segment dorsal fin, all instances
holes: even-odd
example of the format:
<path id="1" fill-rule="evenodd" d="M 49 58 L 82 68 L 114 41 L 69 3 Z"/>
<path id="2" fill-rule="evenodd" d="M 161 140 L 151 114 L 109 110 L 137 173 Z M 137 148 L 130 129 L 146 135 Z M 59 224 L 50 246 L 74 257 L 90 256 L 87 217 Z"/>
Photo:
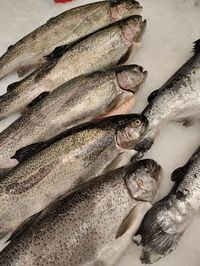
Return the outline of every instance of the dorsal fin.
<path id="1" fill-rule="evenodd" d="M 17 227 L 15 231 L 14 231 L 10 237 L 6 242 L 8 242 L 13 241 L 16 237 L 20 235 L 22 231 L 24 231 L 30 227 L 34 221 L 38 218 L 41 213 L 40 211 L 39 213 L 37 213 L 28 218 Z"/>
<path id="2" fill-rule="evenodd" d="M 31 157 L 46 147 L 45 142 L 37 142 L 39 143 L 35 143 L 22 148 L 16 151 L 15 155 L 11 157 L 11 159 L 15 159 L 19 161 L 17 162 L 21 162 Z"/>
<path id="3" fill-rule="evenodd" d="M 51 18 L 47 20 L 46 24 L 48 24 L 52 22 L 56 17 L 54 16 L 55 17 L 51 17 Z"/>
<path id="4" fill-rule="evenodd" d="M 66 51 L 69 46 L 67 45 L 64 45 L 57 47 L 48 55 L 44 56 L 44 57 L 47 61 L 51 61 L 55 59 L 59 59 Z"/>
<path id="5" fill-rule="evenodd" d="M 159 93 L 159 89 L 154 91 L 148 96 L 148 102 L 150 103 Z"/>
<path id="6" fill-rule="evenodd" d="M 194 42 L 194 50 L 193 48 L 194 54 L 200 53 L 200 39 L 198 39 L 198 40 Z"/>
<path id="7" fill-rule="evenodd" d="M 46 91 L 42 93 L 34 99 L 33 98 L 32 102 L 30 102 L 27 106 L 27 108 L 32 108 L 34 106 L 48 95 L 50 92 Z"/>
<path id="8" fill-rule="evenodd" d="M 7 90 L 7 92 L 11 92 L 14 91 L 17 86 L 20 82 L 21 81 L 16 81 L 18 82 L 10 83 L 12 84 L 8 85 Z"/>
<path id="9" fill-rule="evenodd" d="M 12 49 L 14 45 L 10 45 L 7 49 L 7 51 L 11 50 Z"/>
<path id="10" fill-rule="evenodd" d="M 132 47 L 130 47 L 127 51 L 121 58 L 118 62 L 117 64 L 120 65 L 126 63 L 126 62 L 129 58 L 132 50 Z"/>

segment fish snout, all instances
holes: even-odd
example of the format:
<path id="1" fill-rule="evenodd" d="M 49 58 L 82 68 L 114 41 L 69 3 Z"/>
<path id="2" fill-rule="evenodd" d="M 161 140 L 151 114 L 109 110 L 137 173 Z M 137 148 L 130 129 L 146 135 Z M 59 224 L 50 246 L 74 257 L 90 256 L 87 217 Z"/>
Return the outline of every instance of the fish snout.
<path id="1" fill-rule="evenodd" d="M 147 71 L 144 71 L 143 67 L 142 67 L 138 65 L 130 65 L 128 66 L 121 69 L 123 70 L 118 71 L 117 74 L 117 78 L 118 84 L 122 90 L 129 91 L 135 93 L 143 82 L 145 81 L 148 73 Z"/>

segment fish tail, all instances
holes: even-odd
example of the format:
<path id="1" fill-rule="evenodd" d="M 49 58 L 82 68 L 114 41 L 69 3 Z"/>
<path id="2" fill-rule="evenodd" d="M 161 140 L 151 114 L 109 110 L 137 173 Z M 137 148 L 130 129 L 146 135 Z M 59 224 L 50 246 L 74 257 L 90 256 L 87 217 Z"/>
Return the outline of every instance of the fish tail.
<path id="1" fill-rule="evenodd" d="M 198 40 L 194 42 L 194 50 L 193 48 L 194 54 L 200 53 L 200 39 L 198 39 Z"/>
<path id="2" fill-rule="evenodd" d="M 142 253 L 140 259 L 143 264 L 151 264 L 157 261 L 161 258 L 170 253 L 175 249 L 178 243 L 180 236 L 177 232 L 170 230 L 173 226 L 172 222 L 171 220 L 169 225 L 167 222 L 169 217 L 167 212 L 165 212 L 167 204 L 169 203 L 167 197 L 161 201 L 155 204 L 149 211 L 144 218 L 144 219 L 137 234 L 136 239 L 141 237 L 141 241 L 139 244 L 143 246 Z M 160 216 L 162 209 L 163 211 L 162 217 Z"/>

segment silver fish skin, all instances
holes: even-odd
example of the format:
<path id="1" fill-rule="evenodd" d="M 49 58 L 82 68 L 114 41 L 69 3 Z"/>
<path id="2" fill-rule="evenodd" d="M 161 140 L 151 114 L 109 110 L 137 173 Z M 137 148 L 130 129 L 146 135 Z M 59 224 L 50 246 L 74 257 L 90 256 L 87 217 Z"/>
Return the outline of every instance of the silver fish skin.
<path id="1" fill-rule="evenodd" d="M 10 158 L 20 149 L 28 145 L 38 142 L 44 141 L 60 133 L 66 129 L 91 120 L 106 114 L 114 108 L 116 108 L 117 104 L 128 97 L 134 97 L 134 94 L 145 79 L 147 74 L 142 67 L 135 65 L 130 65 L 126 66 L 122 66 L 104 71 L 100 71 L 84 76 L 78 77 L 62 85 L 26 111 L 22 114 L 23 115 L 7 128 L 0 134 L 0 169 L 12 168 L 17 163 Z"/>
<path id="2" fill-rule="evenodd" d="M 172 252 L 177 246 L 181 237 L 190 224 L 192 219 L 200 210 L 200 146 L 186 164 L 182 167 L 175 170 L 172 175 L 172 180 L 176 182 L 171 192 L 163 199 L 155 204 L 146 215 L 142 223 L 138 233 L 141 237 L 141 243 L 143 247 L 143 251 L 141 257 L 141 261 L 146 264 L 151 264 Z"/>
<path id="3" fill-rule="evenodd" d="M 9 266 L 40 265 L 76 266 L 83 265 L 101 265 L 101 252 L 108 245 L 116 241 L 119 229 L 123 223 L 124 220 L 133 208 L 136 207 L 138 201 L 152 201 L 158 189 L 160 166 L 153 160 L 148 159 L 129 164 L 129 165 L 108 173 L 107 174 L 96 178 L 85 184 L 77 191 L 73 194 L 58 201 L 44 211 L 33 225 L 23 232 L 8 245 L 0 254 L 0 264 Z"/>
<path id="4" fill-rule="evenodd" d="M 3 238 L 7 233 L 12 231 L 27 218 L 43 209 L 50 203 L 63 194 L 71 192 L 75 187 L 91 177 L 102 173 L 108 169 L 116 168 L 115 164 L 115 159 L 123 153 L 133 149 L 135 144 L 144 132 L 147 126 L 147 121 L 145 117 L 137 114 L 123 115 L 105 118 L 96 122 L 88 123 L 71 129 L 46 142 L 36 144 L 28 148 L 29 156 L 27 160 L 27 150 L 19 152 L 15 158 L 22 162 L 12 169 L 8 174 L 4 176 L 0 182 L 0 203 L 2 207 L 0 210 L 0 238 Z M 25 158 L 22 157 L 24 152 Z"/>
<path id="5" fill-rule="evenodd" d="M 200 119 L 200 92 L 199 88 L 200 80 L 200 40 L 195 42 L 194 50 L 194 54 L 173 76 L 158 90 L 153 92 L 149 97 L 149 103 L 143 112 L 144 115 L 148 118 L 149 122 L 149 127 L 144 138 L 135 148 L 139 151 L 145 151 L 149 149 L 152 145 L 156 136 L 163 125 L 171 121 L 178 121 L 183 122 L 185 126 L 189 126 L 196 121 Z"/>
<path id="6" fill-rule="evenodd" d="M 14 71 L 18 71 L 19 75 L 22 76 L 33 68 L 47 61 L 44 57 L 53 51 L 56 47 L 70 44 L 87 35 L 114 22 L 133 15 L 139 14 L 142 9 L 138 2 L 131 0 L 121 0 L 117 3 L 111 3 L 107 1 L 98 2 L 89 4 L 65 11 L 57 16 L 52 18 L 45 24 L 35 30 L 13 45 L 9 47 L 7 51 L 0 59 L 0 79 Z"/>
<path id="7" fill-rule="evenodd" d="M 42 93 L 53 90 L 64 83 L 76 77 L 109 67 L 115 65 L 126 55 L 126 59 L 131 48 L 137 46 L 136 43 L 141 37 L 146 25 L 146 21 L 142 21 L 142 16 L 132 16 L 132 17 L 116 23 L 89 36 L 77 43 L 71 46 L 72 47 L 63 48 L 62 52 L 56 53 L 50 61 L 21 81 L 10 85 L 8 88 L 8 92 L 0 97 L 0 119 L 3 119 L 13 113 L 21 111 L 34 99 Z"/>

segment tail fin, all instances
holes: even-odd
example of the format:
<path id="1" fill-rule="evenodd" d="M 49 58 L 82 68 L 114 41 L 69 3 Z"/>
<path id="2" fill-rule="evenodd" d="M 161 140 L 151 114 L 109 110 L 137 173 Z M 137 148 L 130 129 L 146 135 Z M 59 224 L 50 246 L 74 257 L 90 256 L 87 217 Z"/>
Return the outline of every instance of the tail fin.
<path id="1" fill-rule="evenodd" d="M 174 250 L 178 243 L 180 236 L 174 229 L 173 233 L 173 226 L 172 221 L 169 221 L 169 213 L 167 209 L 167 205 L 169 204 L 168 197 L 167 197 L 162 200 L 154 205 L 145 216 L 143 221 L 137 234 L 137 239 L 139 235 L 141 238 L 141 243 L 140 243 L 143 247 L 142 254 L 140 258 L 143 264 L 151 264 L 157 261 Z"/>
<path id="2" fill-rule="evenodd" d="M 200 53 L 200 39 L 199 39 L 193 43 L 194 45 L 194 49 L 193 47 L 194 54 Z"/>

